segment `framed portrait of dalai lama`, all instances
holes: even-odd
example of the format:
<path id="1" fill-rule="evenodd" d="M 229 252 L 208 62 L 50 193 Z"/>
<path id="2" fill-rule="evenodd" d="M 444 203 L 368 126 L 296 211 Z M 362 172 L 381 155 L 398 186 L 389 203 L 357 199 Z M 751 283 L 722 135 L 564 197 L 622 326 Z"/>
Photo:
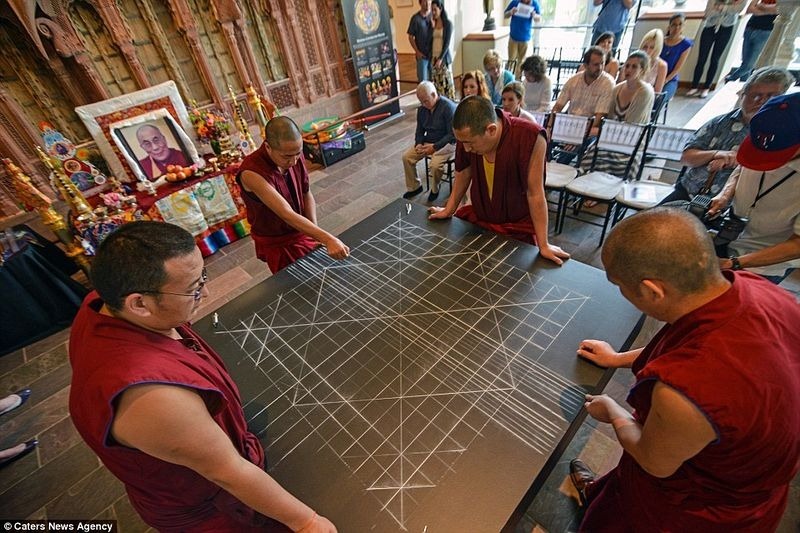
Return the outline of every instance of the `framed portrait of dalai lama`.
<path id="1" fill-rule="evenodd" d="M 141 146 L 150 146 L 151 151 L 161 140 L 161 134 L 168 150 L 167 155 L 173 162 L 163 164 L 177 164 L 185 162 L 184 166 L 195 164 L 202 167 L 205 163 L 195 147 L 196 134 L 189 118 L 187 109 L 174 82 L 168 81 L 155 86 L 84 106 L 77 107 L 75 111 L 84 123 L 113 174 L 123 181 L 149 181 L 158 177 L 149 177 L 159 172 L 160 166 L 165 160 L 163 150 L 157 150 L 154 157 Z M 157 129 L 160 135 L 148 128 L 140 132 L 141 142 L 137 137 L 137 128 L 148 125 Z M 152 134 L 149 141 L 143 138 L 148 133 Z"/>
<path id="2" fill-rule="evenodd" d="M 173 165 L 184 167 L 194 164 L 191 152 L 188 148 L 191 141 L 186 133 L 174 119 L 164 109 L 142 115 L 110 125 L 113 140 L 140 181 L 155 181 L 166 173 L 168 168 Z"/>

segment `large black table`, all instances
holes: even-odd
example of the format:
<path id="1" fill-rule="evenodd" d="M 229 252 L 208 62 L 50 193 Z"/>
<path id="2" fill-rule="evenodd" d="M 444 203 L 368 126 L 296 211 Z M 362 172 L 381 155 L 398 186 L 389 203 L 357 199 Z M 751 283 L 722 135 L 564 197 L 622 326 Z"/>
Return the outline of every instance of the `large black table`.
<path id="1" fill-rule="evenodd" d="M 220 308 L 216 325 L 211 315 L 197 323 L 197 329 L 223 356 L 240 388 L 250 426 L 260 436 L 267 451 L 270 473 L 284 486 L 334 522 L 342 532 L 390 532 L 511 531 L 581 423 L 584 393 L 601 390 L 612 374 L 575 357 L 577 344 L 584 338 L 606 339 L 616 348 L 627 349 L 638 331 L 642 315 L 623 299 L 601 271 L 572 260 L 560 268 L 538 257 L 537 248 L 488 233 L 460 220 L 429 222 L 423 207 L 415 204 L 409 214 L 403 201 L 397 201 L 344 233 L 341 239 L 352 247 L 350 258 L 336 263 L 320 249 Z"/>

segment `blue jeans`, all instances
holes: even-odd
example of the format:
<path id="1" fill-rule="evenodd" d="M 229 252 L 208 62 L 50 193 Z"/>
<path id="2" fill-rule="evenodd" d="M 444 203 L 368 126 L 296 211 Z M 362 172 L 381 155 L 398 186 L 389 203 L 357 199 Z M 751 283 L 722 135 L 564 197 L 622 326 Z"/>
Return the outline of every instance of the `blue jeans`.
<path id="1" fill-rule="evenodd" d="M 739 80 L 746 81 L 752 72 L 754 64 L 762 51 L 769 37 L 771 30 L 754 29 L 745 29 L 743 37 L 741 65 L 726 76 L 726 80 L 731 81 Z"/>
<path id="2" fill-rule="evenodd" d="M 671 80 L 665 84 L 663 90 L 666 94 L 666 101 L 671 100 L 674 96 L 678 88 L 678 84 L 679 80 L 678 81 L 677 77 Z"/>
<path id="3" fill-rule="evenodd" d="M 429 71 L 430 67 L 430 60 L 426 58 L 421 59 L 417 59 L 416 61 L 417 77 L 419 82 L 426 81 L 430 80 L 430 75 Z"/>

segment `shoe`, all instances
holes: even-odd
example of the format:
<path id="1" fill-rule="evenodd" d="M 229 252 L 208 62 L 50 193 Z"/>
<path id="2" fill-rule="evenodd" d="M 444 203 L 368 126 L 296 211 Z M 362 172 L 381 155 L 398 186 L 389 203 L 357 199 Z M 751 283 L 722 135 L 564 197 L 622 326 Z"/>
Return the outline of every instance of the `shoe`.
<path id="1" fill-rule="evenodd" d="M 19 396 L 19 400 L 4 410 L 0 411 L 0 416 L 14 410 L 22 405 L 27 401 L 31 394 L 31 389 L 26 388 L 12 394 Z"/>
<path id="2" fill-rule="evenodd" d="M 431 191 L 428 196 L 427 200 L 429 203 L 435 201 L 438 197 L 439 195 L 439 191 Z"/>
<path id="3" fill-rule="evenodd" d="M 710 90 L 708 89 L 703 89 L 700 94 L 700 98 L 706 98 L 709 96 L 710 92 Z"/>
<path id="4" fill-rule="evenodd" d="M 410 191 L 408 191 L 401 196 L 405 199 L 409 199 L 414 197 L 421 193 L 423 191 L 423 187 L 420 185 L 417 189 Z"/>
<path id="5" fill-rule="evenodd" d="M 34 438 L 24 443 L 25 445 L 24 449 L 20 452 L 13 456 L 2 460 L 0 460 L 0 469 L 24 457 L 30 453 L 37 447 L 39 443 L 38 439 Z"/>
<path id="6" fill-rule="evenodd" d="M 687 97 L 689 97 L 697 95 L 699 92 L 700 91 L 699 88 L 691 88 L 686 94 Z"/>
<path id="7" fill-rule="evenodd" d="M 573 485 L 578 492 L 581 503 L 584 507 L 588 506 L 588 500 L 585 491 L 588 485 L 596 479 L 596 475 L 584 462 L 579 459 L 573 459 L 570 463 L 570 478 Z"/>

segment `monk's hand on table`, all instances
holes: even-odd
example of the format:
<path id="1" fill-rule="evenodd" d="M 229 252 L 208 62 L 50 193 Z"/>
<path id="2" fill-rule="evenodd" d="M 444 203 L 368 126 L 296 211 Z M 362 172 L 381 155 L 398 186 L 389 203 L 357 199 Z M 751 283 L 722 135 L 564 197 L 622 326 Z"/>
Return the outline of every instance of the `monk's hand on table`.
<path id="1" fill-rule="evenodd" d="M 580 342 L 577 352 L 578 356 L 582 357 L 602 367 L 617 367 L 617 363 L 619 358 L 619 353 L 614 350 L 607 342 L 593 339 L 587 339 Z"/>
<path id="2" fill-rule="evenodd" d="M 570 258 L 570 254 L 557 246 L 552 244 L 548 244 L 547 246 L 540 248 L 540 255 L 545 258 L 553 262 L 558 265 L 562 265 L 564 261 L 562 260 Z"/>
<path id="3" fill-rule="evenodd" d="M 348 257 L 350 251 L 349 247 L 336 237 L 332 237 L 329 241 L 323 243 L 327 251 L 328 255 L 334 259 L 340 260 Z"/>
<path id="4" fill-rule="evenodd" d="M 432 206 L 428 208 L 429 216 L 428 218 L 431 220 L 440 220 L 447 219 L 452 217 L 452 213 L 448 212 L 445 207 Z"/>
<path id="5" fill-rule="evenodd" d="M 600 422 L 609 423 L 615 418 L 626 415 L 626 412 L 611 398 L 607 395 L 594 395 L 586 394 L 584 406 L 592 417 Z"/>

